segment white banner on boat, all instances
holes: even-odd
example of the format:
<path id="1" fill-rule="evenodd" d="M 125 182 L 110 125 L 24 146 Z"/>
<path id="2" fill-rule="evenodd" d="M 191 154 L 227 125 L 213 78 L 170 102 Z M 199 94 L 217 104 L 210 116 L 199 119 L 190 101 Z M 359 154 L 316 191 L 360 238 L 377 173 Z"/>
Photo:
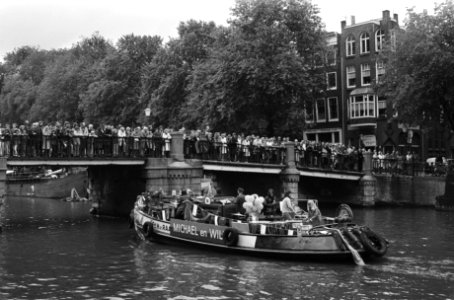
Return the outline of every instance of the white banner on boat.
<path id="1" fill-rule="evenodd" d="M 196 203 L 195 205 L 194 203 L 192 212 L 193 216 L 196 216 L 197 214 L 198 205 Z"/>
<path id="2" fill-rule="evenodd" d="M 266 234 L 266 226 L 262 224 L 260 226 L 260 234 Z"/>

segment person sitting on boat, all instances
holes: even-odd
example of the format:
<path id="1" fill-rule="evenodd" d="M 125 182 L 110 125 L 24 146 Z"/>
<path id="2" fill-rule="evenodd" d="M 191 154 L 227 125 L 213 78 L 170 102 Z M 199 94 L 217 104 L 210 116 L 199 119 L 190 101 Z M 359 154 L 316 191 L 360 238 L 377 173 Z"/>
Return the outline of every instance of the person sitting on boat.
<path id="1" fill-rule="evenodd" d="M 185 215 L 184 216 L 185 210 L 185 208 L 188 202 L 191 204 L 193 204 L 192 200 L 188 194 L 186 189 L 183 189 L 181 193 L 181 196 L 179 197 L 177 206 L 175 214 L 175 218 L 180 219 L 184 219 Z"/>
<path id="2" fill-rule="evenodd" d="M 235 200 L 235 202 L 237 209 L 237 213 L 244 215 L 245 215 L 246 211 L 242 204 L 244 204 L 246 200 L 245 201 L 244 189 L 241 187 L 240 186 L 237 190 L 238 195 L 237 196 Z"/>
<path id="3" fill-rule="evenodd" d="M 307 201 L 307 211 L 308 215 L 307 219 L 309 223 L 310 222 L 314 224 L 320 224 L 323 222 L 322 219 L 322 215 L 315 201 L 310 199 L 310 200 Z"/>
<path id="4" fill-rule="evenodd" d="M 284 198 L 281 200 L 280 205 L 280 209 L 284 220 L 289 220 L 294 219 L 295 215 L 301 211 L 301 210 L 298 205 L 297 199 L 293 199 L 291 196 L 291 193 L 292 192 L 288 191 L 284 194 Z"/>
<path id="5" fill-rule="evenodd" d="M 337 207 L 336 212 L 336 217 L 323 217 L 324 221 L 332 222 L 337 223 L 347 223 L 352 221 L 353 217 L 353 212 L 349 205 L 345 204 L 341 204 Z"/>
<path id="6" fill-rule="evenodd" d="M 270 216 L 278 214 L 278 203 L 274 194 L 274 191 L 271 187 L 268 191 L 266 197 L 265 195 L 265 200 L 263 204 L 264 208 L 263 213 L 265 216 Z"/>

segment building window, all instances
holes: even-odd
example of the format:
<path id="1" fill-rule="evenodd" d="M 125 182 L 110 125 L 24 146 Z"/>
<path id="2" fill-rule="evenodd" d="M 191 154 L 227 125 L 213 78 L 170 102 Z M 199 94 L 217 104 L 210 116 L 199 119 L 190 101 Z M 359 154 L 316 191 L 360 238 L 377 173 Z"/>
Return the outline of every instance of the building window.
<path id="1" fill-rule="evenodd" d="M 336 72 L 329 72 L 331 73 L 327 73 L 327 87 L 329 90 L 333 90 L 337 89 L 337 76 Z"/>
<path id="2" fill-rule="evenodd" d="M 306 139 L 310 141 L 316 141 L 316 134 L 312 133 L 306 135 L 307 137 Z"/>
<path id="3" fill-rule="evenodd" d="M 385 97 L 379 96 L 378 99 L 378 117 L 386 117 L 386 112 L 387 102 Z"/>
<path id="4" fill-rule="evenodd" d="M 376 64 L 376 81 L 379 82 L 380 82 L 385 73 L 385 70 L 384 63 L 380 61 L 377 61 Z"/>
<path id="5" fill-rule="evenodd" d="M 369 53 L 370 51 L 370 39 L 369 34 L 365 32 L 360 35 L 360 52 L 361 54 L 365 53 Z"/>
<path id="6" fill-rule="evenodd" d="M 339 132 L 333 132 L 333 143 L 340 143 L 340 136 Z"/>
<path id="7" fill-rule="evenodd" d="M 375 50 L 378 52 L 382 50 L 383 50 L 384 37 L 385 37 L 384 31 L 380 29 L 381 30 L 376 31 L 375 36 Z"/>
<path id="8" fill-rule="evenodd" d="M 304 110 L 305 122 L 308 123 L 313 123 L 314 121 L 314 110 L 313 103 L 310 101 L 306 101 L 304 104 Z"/>
<path id="9" fill-rule="evenodd" d="M 337 97 L 332 97 L 327 99 L 328 103 L 328 113 L 329 121 L 334 122 L 332 121 L 337 121 L 339 120 L 338 105 L 338 101 Z"/>
<path id="10" fill-rule="evenodd" d="M 346 43 L 346 50 L 347 56 L 354 56 L 356 53 L 356 47 L 355 38 L 351 35 L 347 38 Z"/>
<path id="11" fill-rule="evenodd" d="M 362 95 L 350 97 L 350 118 L 353 119 L 358 118 L 362 118 L 375 117 L 375 106 L 374 95 L 370 94 L 366 94 L 368 95 Z"/>
<path id="12" fill-rule="evenodd" d="M 336 65 L 336 61 L 337 57 L 336 57 L 337 55 L 335 50 L 329 50 L 327 53 L 326 58 L 328 66 L 329 65 Z"/>
<path id="13" fill-rule="evenodd" d="M 361 84 L 362 86 L 366 86 L 371 84 L 370 66 L 369 64 L 361 64 Z"/>
<path id="14" fill-rule="evenodd" d="M 316 67 L 322 67 L 323 65 L 323 58 L 321 54 L 318 53 L 314 55 L 314 63 Z"/>
<path id="15" fill-rule="evenodd" d="M 394 51 L 396 50 L 396 32 L 393 30 L 391 30 L 390 33 L 391 46 L 391 50 Z"/>
<path id="16" fill-rule="evenodd" d="M 318 104 L 316 106 L 317 122 L 325 122 L 326 120 L 326 114 L 325 99 L 318 99 L 316 103 Z"/>
<path id="17" fill-rule="evenodd" d="M 352 88 L 356 87 L 356 70 L 354 66 L 349 66 L 346 68 L 347 76 L 347 88 Z"/>

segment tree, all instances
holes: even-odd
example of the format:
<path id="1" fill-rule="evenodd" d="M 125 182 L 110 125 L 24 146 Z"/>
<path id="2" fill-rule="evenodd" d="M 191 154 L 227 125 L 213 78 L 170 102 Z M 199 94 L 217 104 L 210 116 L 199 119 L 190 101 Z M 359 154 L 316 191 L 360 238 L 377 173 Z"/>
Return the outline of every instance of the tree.
<path id="1" fill-rule="evenodd" d="M 99 65 L 106 56 L 116 50 L 107 40 L 95 33 L 91 37 L 83 39 L 69 50 L 65 51 L 54 61 L 46 66 L 45 76 L 39 86 L 36 101 L 31 109 L 31 115 L 34 119 L 57 120 L 80 121 L 84 120 L 84 112 L 81 108 L 81 98 L 96 77 L 96 71 Z"/>
<path id="2" fill-rule="evenodd" d="M 180 23 L 178 29 L 179 37 L 168 42 L 165 48 L 161 49 L 151 62 L 143 70 L 142 76 L 141 95 L 141 102 L 144 108 L 150 105 L 151 111 L 151 118 L 156 125 L 163 125 L 178 128 L 184 125 L 189 126 L 200 126 L 200 123 L 187 123 L 188 118 L 183 117 L 188 113 L 187 106 L 187 93 L 188 77 L 191 73 L 193 69 L 193 65 L 206 59 L 212 47 L 216 40 L 216 32 L 220 29 L 212 22 L 208 22 L 189 20 L 190 21 Z M 196 119 L 200 121 L 198 112 Z"/>
<path id="3" fill-rule="evenodd" d="M 404 30 L 397 35 L 397 44 L 389 46 L 382 56 L 386 63 L 386 73 L 384 79 L 377 84 L 378 92 L 387 96 L 391 105 L 397 110 L 399 121 L 412 125 L 421 125 L 433 123 L 442 124 L 454 130 L 454 69 L 454 4 L 449 0 L 436 6 L 434 15 L 430 15 L 425 11 L 421 13 L 415 13 L 411 8 L 408 12 L 408 19 Z"/>
<path id="4" fill-rule="evenodd" d="M 314 58 L 323 48 L 323 31 L 317 8 L 307 1 L 301 0 L 279 0 L 275 1 L 253 0 L 251 1 L 238 1 L 233 11 L 234 19 L 230 21 L 230 28 L 218 33 L 216 42 L 207 59 L 196 64 L 190 79 L 188 109 L 198 113 L 192 116 L 210 124 L 217 130 L 239 130 L 270 135 L 300 135 L 304 126 L 304 109 L 306 101 L 313 101 L 325 87 L 324 74 L 314 68 Z"/>
<path id="5" fill-rule="evenodd" d="M 0 88 L 0 108 L 2 118 L 10 122 L 22 122 L 30 118 L 32 114 L 31 108 L 36 100 L 38 87 L 44 78 L 47 65 L 51 63 L 58 54 L 58 51 L 47 51 L 25 46 L 8 53 L 5 57 L 5 63 L 2 67 L 0 78 L 2 88 Z"/>
<path id="6" fill-rule="evenodd" d="M 132 124 L 136 122 L 141 114 L 141 107 L 139 101 L 141 91 L 140 87 L 141 83 L 141 76 L 143 69 L 153 58 L 161 47 L 162 39 L 157 36 L 135 36 L 131 34 L 122 37 L 117 44 L 118 50 L 112 51 L 98 64 L 93 67 L 94 78 L 89 84 L 87 88 L 81 95 L 81 101 L 79 107 L 87 121 L 114 124 Z"/>

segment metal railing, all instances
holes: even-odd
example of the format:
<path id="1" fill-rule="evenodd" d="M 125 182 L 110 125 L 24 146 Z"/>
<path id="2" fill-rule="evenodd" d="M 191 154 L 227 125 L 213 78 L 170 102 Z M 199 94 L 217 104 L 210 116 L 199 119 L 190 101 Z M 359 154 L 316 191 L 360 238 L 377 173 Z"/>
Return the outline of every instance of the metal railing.
<path id="1" fill-rule="evenodd" d="M 282 165 L 286 163 L 286 146 L 265 146 L 243 145 L 235 143 L 224 143 L 205 141 L 184 140 L 184 157 L 190 159 L 194 159 L 211 160 L 225 162 L 233 162 L 256 163 Z"/>
<path id="2" fill-rule="evenodd" d="M 170 155 L 170 141 L 159 137 L 109 137 L 79 136 L 75 137 L 67 136 L 39 136 L 35 137 L 23 136 L 12 136 L 7 139 L 0 140 L 0 157 L 7 157 L 10 159 L 33 159 L 37 158 L 52 159 L 58 158 L 63 159 L 98 158 L 126 158 L 167 157 Z"/>
<path id="3" fill-rule="evenodd" d="M 442 163 L 430 164 L 421 161 L 409 160 L 393 158 L 379 159 L 376 158 L 372 160 L 373 166 L 373 172 L 376 174 L 403 175 L 410 176 L 446 176 L 448 169 L 448 165 Z"/>
<path id="4" fill-rule="evenodd" d="M 346 154 L 342 153 L 329 153 L 318 151 L 307 151 L 296 149 L 295 152 L 295 158 L 297 167 L 304 168 L 314 168 L 328 170 L 350 171 L 355 172 L 363 172 L 363 157 L 358 155 L 357 153 Z"/>

